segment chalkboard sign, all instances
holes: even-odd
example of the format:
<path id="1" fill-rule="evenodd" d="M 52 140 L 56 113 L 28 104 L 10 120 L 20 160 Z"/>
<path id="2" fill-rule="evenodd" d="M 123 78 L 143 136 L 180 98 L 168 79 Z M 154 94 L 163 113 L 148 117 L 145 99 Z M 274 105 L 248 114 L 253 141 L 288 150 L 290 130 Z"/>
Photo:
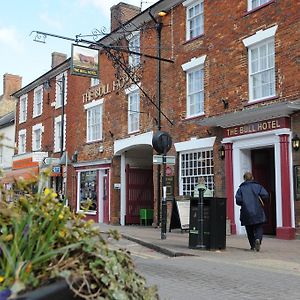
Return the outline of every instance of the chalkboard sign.
<path id="1" fill-rule="evenodd" d="M 180 197 L 176 197 L 173 201 L 171 218 L 169 231 L 171 232 L 171 229 L 180 228 L 182 229 L 180 230 L 187 230 L 189 229 L 190 211 L 190 203 L 189 196 L 178 196 Z"/>

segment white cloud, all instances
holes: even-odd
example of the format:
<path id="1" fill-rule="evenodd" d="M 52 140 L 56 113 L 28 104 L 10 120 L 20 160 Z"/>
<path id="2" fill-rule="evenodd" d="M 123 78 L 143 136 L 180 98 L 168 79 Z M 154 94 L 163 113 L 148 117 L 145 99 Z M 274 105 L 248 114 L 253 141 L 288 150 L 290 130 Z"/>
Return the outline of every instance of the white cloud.
<path id="1" fill-rule="evenodd" d="M 0 29 L 0 45 L 3 45 L 0 47 L 8 47 L 14 51 L 14 52 L 18 53 L 22 52 L 23 46 L 24 45 L 20 42 L 21 40 L 18 36 L 18 35 L 17 31 L 13 28 L 7 28 L 3 27 L 1 28 Z"/>

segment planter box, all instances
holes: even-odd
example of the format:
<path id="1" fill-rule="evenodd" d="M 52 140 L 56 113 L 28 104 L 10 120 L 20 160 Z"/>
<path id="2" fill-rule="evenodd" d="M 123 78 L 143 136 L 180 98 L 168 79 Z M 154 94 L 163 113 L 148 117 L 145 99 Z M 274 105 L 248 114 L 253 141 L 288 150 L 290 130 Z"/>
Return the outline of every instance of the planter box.
<path id="1" fill-rule="evenodd" d="M 79 297 L 76 297 L 72 291 L 70 290 L 68 285 L 65 280 L 60 280 L 58 281 L 45 286 L 40 287 L 34 290 L 29 292 L 25 292 L 24 294 L 20 295 L 16 298 L 14 299 L 21 300 L 48 300 L 52 299 L 57 300 L 71 300 L 76 299 L 78 300 L 83 298 Z"/>

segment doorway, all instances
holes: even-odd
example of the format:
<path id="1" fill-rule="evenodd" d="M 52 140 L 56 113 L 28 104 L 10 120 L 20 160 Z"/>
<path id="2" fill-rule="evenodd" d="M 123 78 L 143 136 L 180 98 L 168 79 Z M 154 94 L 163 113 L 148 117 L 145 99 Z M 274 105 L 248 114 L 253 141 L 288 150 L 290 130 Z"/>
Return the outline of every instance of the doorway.
<path id="1" fill-rule="evenodd" d="M 276 235 L 276 210 L 275 177 L 275 169 L 274 152 L 274 148 L 272 147 L 270 148 L 252 149 L 251 151 L 252 173 L 254 177 L 255 181 L 261 184 L 269 193 L 269 201 L 265 201 L 265 205 L 264 208 L 267 219 L 267 222 L 264 226 L 264 233 L 270 235 Z"/>
<path id="2" fill-rule="evenodd" d="M 104 175 L 103 178 L 102 186 L 103 194 L 103 223 L 109 224 L 109 193 L 108 195 L 109 187 L 109 179 L 108 170 L 106 170 Z"/>
<path id="3" fill-rule="evenodd" d="M 127 182 L 126 193 L 127 198 L 126 205 L 126 216 L 125 221 L 126 225 L 133 224 L 140 224 L 140 220 L 139 213 L 141 208 L 149 208 L 153 209 L 153 173 L 152 169 L 139 169 L 131 168 L 127 164 L 126 173 L 126 184 Z"/>

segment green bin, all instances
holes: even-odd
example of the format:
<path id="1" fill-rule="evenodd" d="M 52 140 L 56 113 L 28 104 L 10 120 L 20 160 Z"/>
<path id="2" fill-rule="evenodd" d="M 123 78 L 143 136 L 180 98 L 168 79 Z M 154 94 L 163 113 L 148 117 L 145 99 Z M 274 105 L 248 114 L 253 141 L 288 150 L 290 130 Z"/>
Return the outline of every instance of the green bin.
<path id="1" fill-rule="evenodd" d="M 153 221 L 153 209 L 143 208 L 141 209 L 140 210 L 140 214 L 139 212 L 140 218 L 140 225 L 148 225 L 150 222 L 150 225 Z"/>

